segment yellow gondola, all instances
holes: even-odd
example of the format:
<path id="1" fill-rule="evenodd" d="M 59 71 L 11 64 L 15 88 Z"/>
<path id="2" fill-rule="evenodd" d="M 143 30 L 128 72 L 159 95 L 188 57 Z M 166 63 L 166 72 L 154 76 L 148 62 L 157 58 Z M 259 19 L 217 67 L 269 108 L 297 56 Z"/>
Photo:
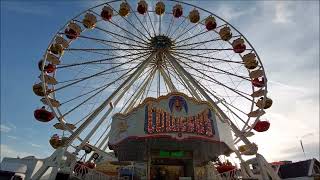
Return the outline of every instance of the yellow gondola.
<path id="1" fill-rule="evenodd" d="M 128 3 L 124 2 L 120 4 L 119 15 L 123 17 L 124 17 L 128 15 L 130 11 L 130 7 Z"/>
<path id="2" fill-rule="evenodd" d="M 191 23 L 195 23 L 199 22 L 200 18 L 200 15 L 198 10 L 195 9 L 193 10 L 189 13 L 189 18 Z"/>
<path id="3" fill-rule="evenodd" d="M 157 15 L 162 15 L 165 11 L 165 4 L 164 3 L 160 1 L 161 2 L 157 2 L 156 4 L 155 11 Z"/>
<path id="4" fill-rule="evenodd" d="M 91 29 L 95 28 L 97 21 L 96 16 L 90 13 L 87 13 L 84 18 L 82 22 L 85 27 L 89 29 Z"/>
<path id="5" fill-rule="evenodd" d="M 232 37 L 232 35 L 230 27 L 226 26 L 222 28 L 221 28 L 219 32 L 220 38 L 225 41 L 229 41 Z"/>

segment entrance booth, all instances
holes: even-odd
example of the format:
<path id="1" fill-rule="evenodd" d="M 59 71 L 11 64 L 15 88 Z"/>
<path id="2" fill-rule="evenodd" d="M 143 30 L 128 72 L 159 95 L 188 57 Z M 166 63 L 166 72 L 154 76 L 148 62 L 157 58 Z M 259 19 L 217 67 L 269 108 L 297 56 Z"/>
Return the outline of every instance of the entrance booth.
<path id="1" fill-rule="evenodd" d="M 139 105 L 126 114 L 114 114 L 109 137 L 109 148 L 113 150 L 119 161 L 133 161 L 141 164 L 145 164 L 146 179 L 197 179 L 195 176 L 195 168 L 215 160 L 218 156 L 223 154 L 227 155 L 235 150 L 230 128 L 227 123 L 221 118 L 217 110 L 210 106 L 210 104 L 204 101 L 199 101 L 184 94 L 180 93 L 172 93 L 156 98 L 147 98 Z"/>

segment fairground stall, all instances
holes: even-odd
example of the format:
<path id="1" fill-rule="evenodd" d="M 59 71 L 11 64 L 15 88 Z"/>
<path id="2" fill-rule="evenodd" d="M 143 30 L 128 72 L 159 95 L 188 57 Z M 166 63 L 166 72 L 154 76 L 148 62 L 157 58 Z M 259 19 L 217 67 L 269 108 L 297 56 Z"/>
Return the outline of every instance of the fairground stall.
<path id="1" fill-rule="evenodd" d="M 172 93 L 156 98 L 146 98 L 143 103 L 136 107 L 126 114 L 119 113 L 114 115 L 111 126 L 109 144 L 109 149 L 113 150 L 119 161 L 128 161 L 145 162 L 149 176 L 152 177 L 164 171 L 166 179 L 174 179 L 174 176 L 189 177 L 194 177 L 194 168 L 215 160 L 222 154 L 228 155 L 235 150 L 230 129 L 227 122 L 223 121 L 216 110 L 207 102 L 197 100 L 181 93 Z"/>

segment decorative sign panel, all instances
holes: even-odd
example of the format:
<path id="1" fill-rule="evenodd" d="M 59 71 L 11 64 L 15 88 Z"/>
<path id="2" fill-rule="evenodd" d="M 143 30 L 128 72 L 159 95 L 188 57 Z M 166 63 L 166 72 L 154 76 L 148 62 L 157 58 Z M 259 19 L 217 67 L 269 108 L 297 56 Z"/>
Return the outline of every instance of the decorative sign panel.
<path id="1" fill-rule="evenodd" d="M 233 141 L 230 129 L 227 123 L 220 120 L 216 113 L 215 109 L 207 102 L 203 101 L 199 101 L 182 93 L 175 92 L 156 98 L 147 97 L 142 104 L 139 105 L 126 114 L 119 113 L 114 115 L 112 121 L 109 139 L 109 145 L 114 146 L 125 140 L 128 142 L 152 138 L 156 139 L 162 137 L 178 140 L 191 140 L 201 139 L 206 141 L 219 142 L 225 142 L 229 146 L 233 145 Z"/>
<path id="2" fill-rule="evenodd" d="M 171 96 L 168 101 L 167 105 L 170 111 L 166 111 L 160 104 L 152 101 L 147 103 L 145 107 L 145 132 L 148 134 L 174 133 L 188 133 L 212 137 L 214 133 L 213 125 L 212 114 L 211 110 L 207 107 L 195 114 L 190 114 L 188 104 L 190 104 L 192 109 L 192 104 L 186 100 L 183 96 Z"/>

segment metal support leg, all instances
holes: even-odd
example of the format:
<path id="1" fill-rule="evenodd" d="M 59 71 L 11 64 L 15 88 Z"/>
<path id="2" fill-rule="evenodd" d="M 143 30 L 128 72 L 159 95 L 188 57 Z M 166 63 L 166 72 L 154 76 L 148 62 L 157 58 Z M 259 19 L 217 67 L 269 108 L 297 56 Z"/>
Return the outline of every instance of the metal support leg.
<path id="1" fill-rule="evenodd" d="M 85 120 L 81 125 L 68 139 L 66 143 L 68 146 L 72 143 L 74 139 L 78 137 L 80 134 L 98 115 L 111 101 L 113 97 L 117 95 L 120 90 L 126 85 L 137 75 L 141 74 L 141 73 L 145 68 L 153 59 L 158 53 L 157 51 L 155 52 L 154 52 L 145 60 L 141 64 L 130 77 L 125 80 L 107 99 Z"/>
<path id="2" fill-rule="evenodd" d="M 161 68 L 159 69 L 160 73 L 164 79 L 166 83 L 167 83 L 169 88 L 171 92 L 176 92 L 177 90 L 175 86 L 172 82 L 170 78 L 168 76 L 163 69 L 164 68 Z"/>
<path id="3" fill-rule="evenodd" d="M 51 156 L 44 160 L 44 162 L 41 167 L 31 178 L 31 180 L 39 180 L 43 175 L 49 168 L 49 167 L 53 167 L 53 168 L 53 171 L 51 172 L 50 177 L 53 178 L 53 177 L 55 178 L 58 171 L 59 166 L 61 162 L 61 159 L 64 154 L 65 150 L 64 148 L 60 148 L 56 150 Z M 54 169 L 54 168 L 58 168 L 56 169 Z M 57 171 L 54 171 L 55 170 Z"/>
<path id="4" fill-rule="evenodd" d="M 79 147 L 76 151 L 77 154 L 85 144 L 93 135 L 99 127 L 105 120 L 110 113 L 111 113 L 112 109 L 110 107 L 107 112 L 103 115 L 97 123 L 92 129 L 82 142 L 79 146 Z M 114 106 L 116 106 L 118 102 L 119 102 L 122 97 L 127 91 L 139 76 L 141 74 L 136 74 L 136 76 L 130 82 L 123 90 L 114 103 Z"/>
<path id="5" fill-rule="evenodd" d="M 245 144 L 251 144 L 251 143 L 241 132 L 236 126 L 229 118 L 215 103 L 211 98 L 204 90 L 196 81 L 193 77 L 193 76 L 188 73 L 177 61 L 170 53 L 166 53 L 166 55 L 170 60 L 170 61 L 176 70 L 184 75 L 188 78 L 190 82 L 194 87 L 198 89 L 198 90 L 209 102 L 215 109 L 218 113 L 223 119 L 228 121 L 230 126 L 235 134 L 237 134 Z"/>

